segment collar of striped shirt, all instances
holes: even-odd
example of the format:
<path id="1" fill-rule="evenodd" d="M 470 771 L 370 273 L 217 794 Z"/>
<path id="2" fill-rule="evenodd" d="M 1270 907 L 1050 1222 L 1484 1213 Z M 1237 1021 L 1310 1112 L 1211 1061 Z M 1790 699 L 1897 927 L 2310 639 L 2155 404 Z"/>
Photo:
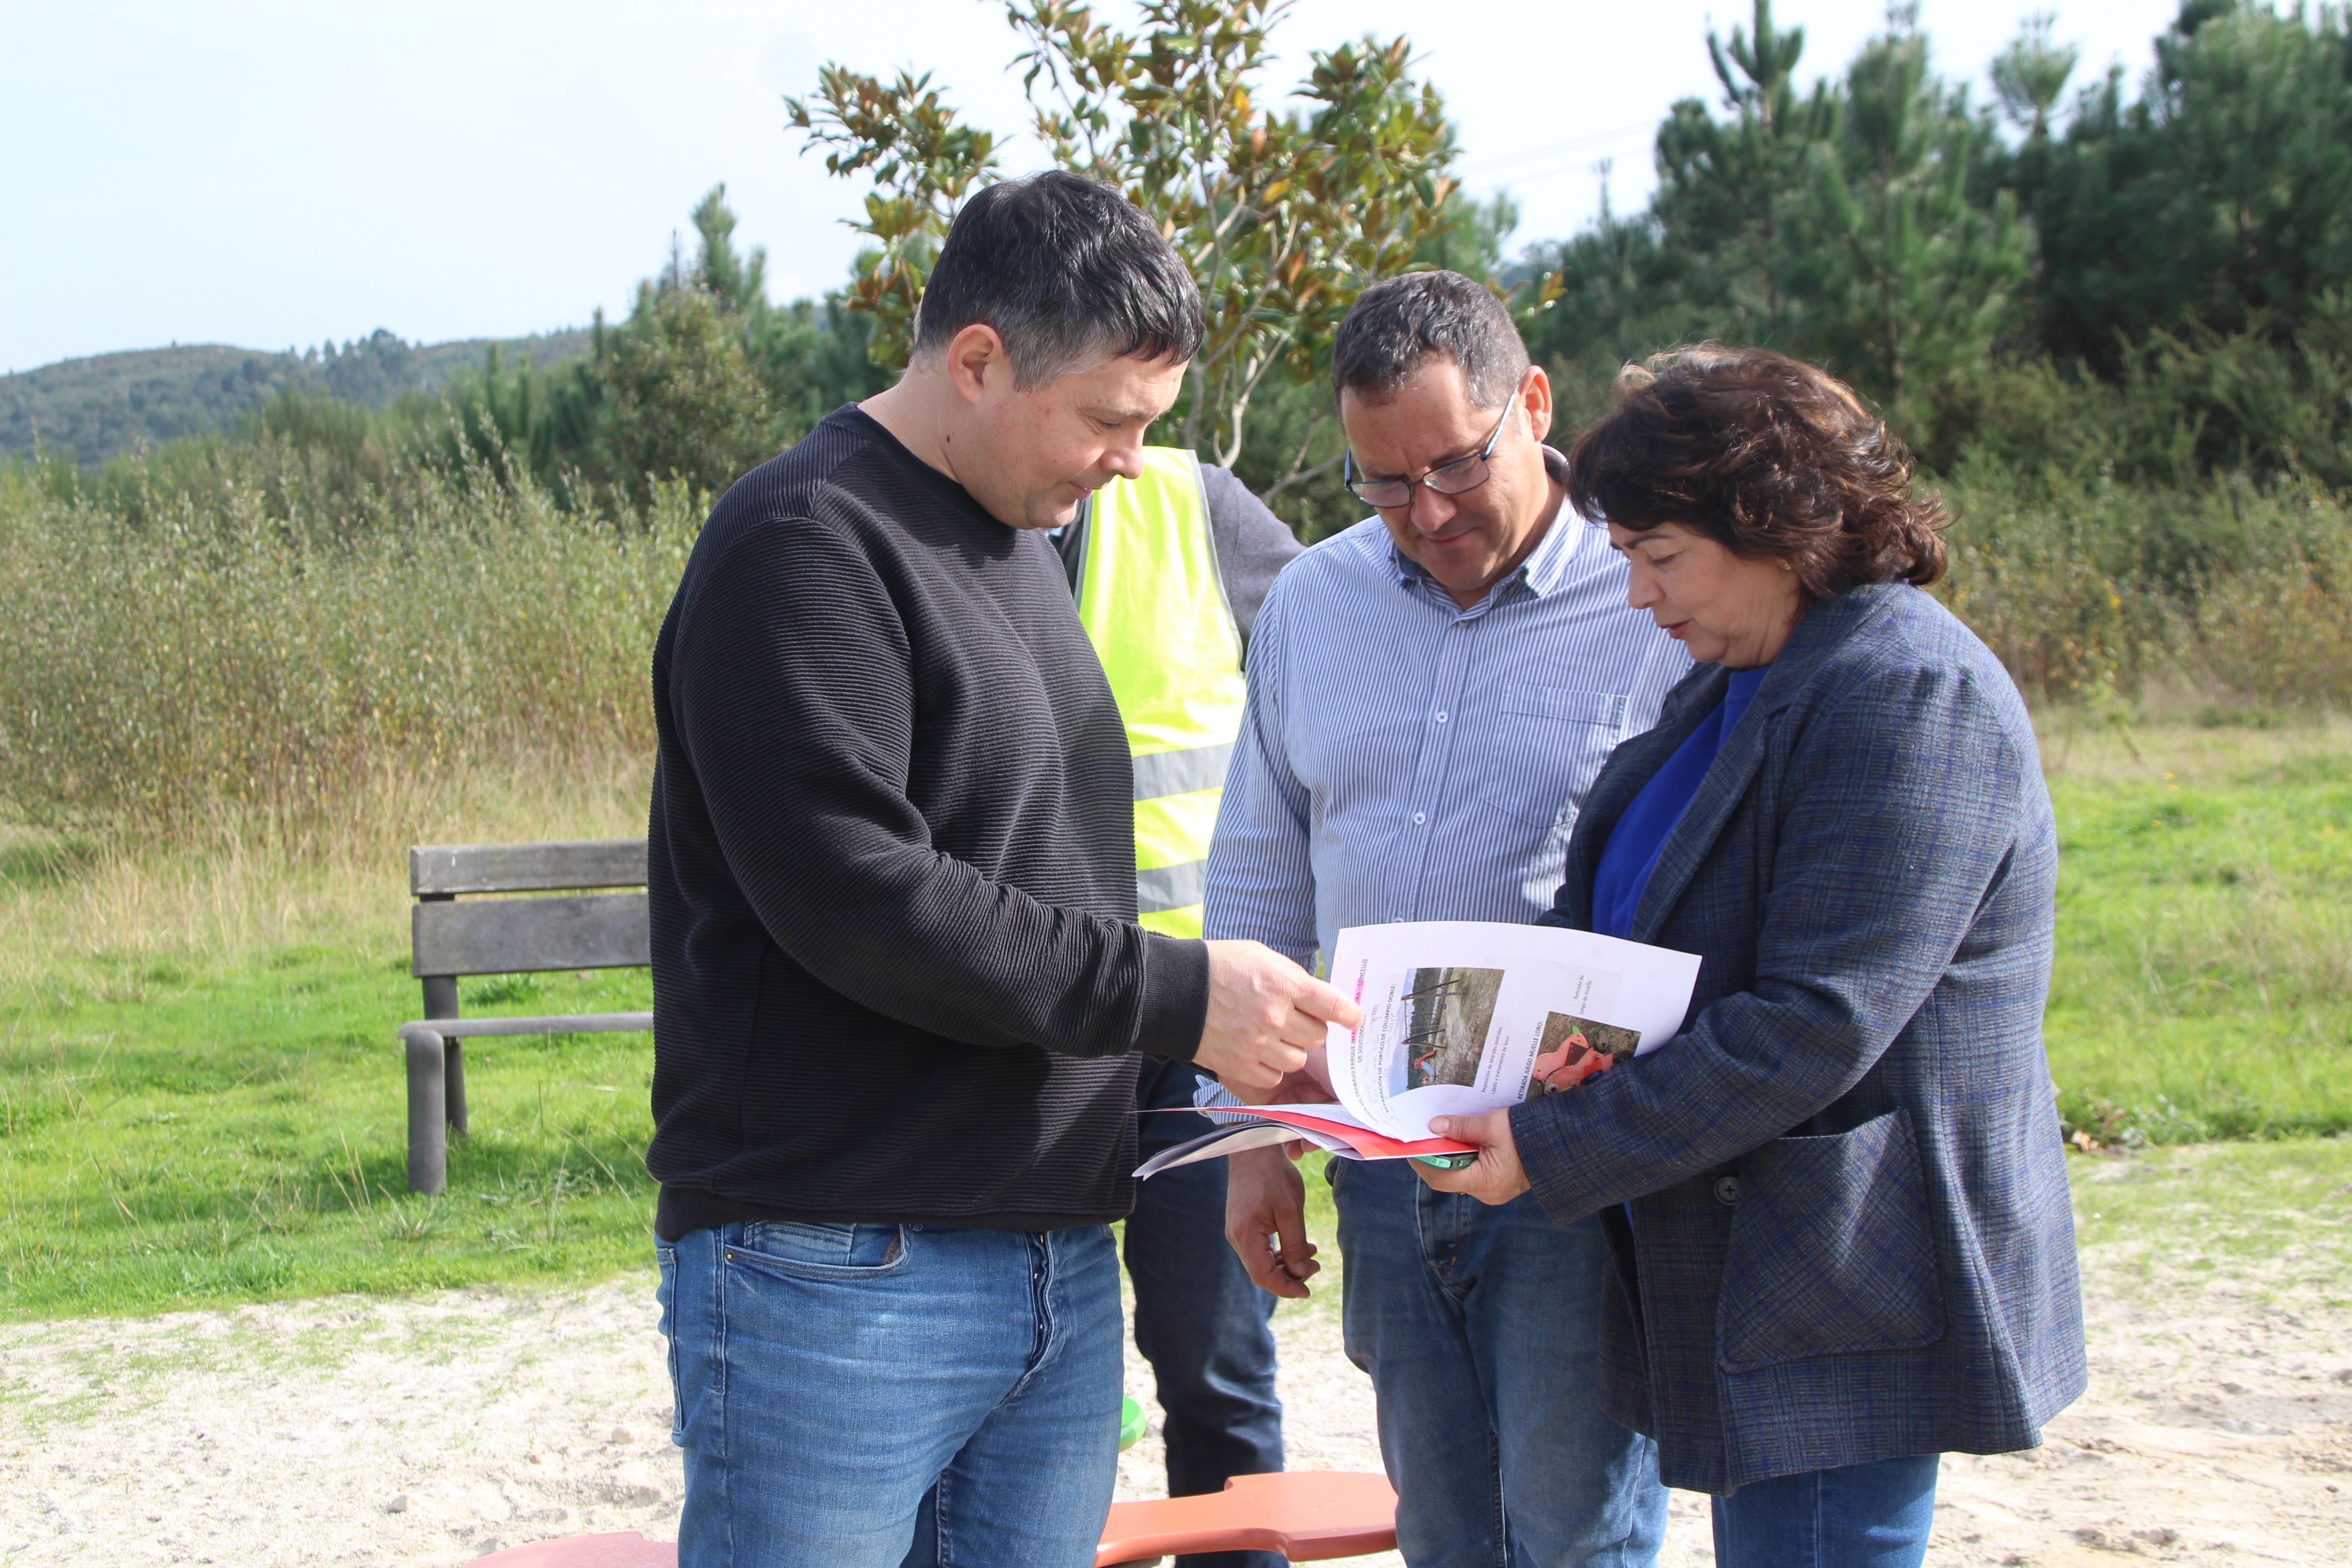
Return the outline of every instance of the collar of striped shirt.
<path id="1" fill-rule="evenodd" d="M 1463 614 L 1476 615 L 1516 590 L 1539 598 L 1562 587 L 1580 552 L 1600 531 L 1587 526 L 1563 498 L 1559 511 L 1530 554 L 1513 574 L 1497 583 L 1480 602 Z M 1388 542 L 1389 559 L 1401 586 L 1439 595 L 1451 603 L 1451 595 L 1428 577 L 1423 568 L 1396 546 L 1392 537 Z M 1569 470 L 1565 456 L 1547 444 L 1542 448 L 1547 475 L 1555 483 L 1565 486 Z"/>

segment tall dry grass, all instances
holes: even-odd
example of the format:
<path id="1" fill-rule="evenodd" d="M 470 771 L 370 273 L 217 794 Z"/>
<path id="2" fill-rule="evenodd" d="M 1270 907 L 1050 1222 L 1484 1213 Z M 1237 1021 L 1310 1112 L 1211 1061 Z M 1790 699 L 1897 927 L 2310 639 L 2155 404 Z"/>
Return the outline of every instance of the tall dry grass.
<path id="1" fill-rule="evenodd" d="M 22 821 L 110 837 L 268 843 L 300 854 L 384 830 L 387 805 L 404 822 L 462 773 L 593 771 L 651 750 L 646 669 L 655 633 L 700 521 L 698 501 L 677 488 L 658 492 L 645 513 L 562 510 L 526 479 L 505 480 L 481 466 L 448 469 L 420 464 L 352 495 L 321 483 L 298 450 L 268 440 L 242 447 L 215 484 L 114 505 L 22 472 L 0 473 L 0 796 Z"/>
<path id="2" fill-rule="evenodd" d="M 635 755 L 580 757 L 560 766 L 526 764 L 451 770 L 428 780 L 401 771 L 379 771 L 371 786 L 339 805 L 358 826 L 347 832 L 279 838 L 236 831 L 234 814 L 217 816 L 192 840 L 0 826 L 0 1003 L 38 1001 L 45 992 L 82 990 L 135 960 L 210 961 L 299 947 L 382 955 L 405 952 L 409 903 L 406 852 L 410 845 L 630 837 L 644 833 L 650 766 Z"/>
<path id="3" fill-rule="evenodd" d="M 389 950 L 399 944 L 408 845 L 642 833 L 652 739 L 647 687 L 651 645 L 702 515 L 703 499 L 663 489 L 645 511 L 562 508 L 526 479 L 419 465 L 362 486 L 286 442 L 228 444 L 134 486 L 86 487 L 34 470 L 0 468 L 0 988 L 17 993 L 66 975 L 81 954 L 226 953 L 299 943 Z"/>
<path id="4" fill-rule="evenodd" d="M 338 930 L 390 941 L 404 850 L 411 843 L 639 831 L 650 742 L 648 653 L 708 499 L 663 488 L 644 509 L 581 492 L 563 505 L 497 453 L 464 465 L 413 460 L 368 473 L 278 435 L 254 440 L 190 445 L 89 483 L 54 469 L 0 468 L 0 975 L 32 976 L 49 957 L 103 946 L 204 948 L 327 940 Z M 1948 479 L 1954 570 L 1942 591 L 2045 708 L 2111 711 L 2153 686 L 2257 709 L 2352 707 L 2352 519 L 2343 500 L 2304 479 L 2154 493 L 1976 463 Z"/>

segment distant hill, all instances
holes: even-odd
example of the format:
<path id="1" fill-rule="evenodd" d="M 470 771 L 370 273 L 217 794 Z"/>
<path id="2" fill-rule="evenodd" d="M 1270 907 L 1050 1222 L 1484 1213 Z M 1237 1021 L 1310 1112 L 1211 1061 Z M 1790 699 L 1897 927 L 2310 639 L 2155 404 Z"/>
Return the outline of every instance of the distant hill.
<path id="1" fill-rule="evenodd" d="M 589 352 L 592 333 L 577 329 L 510 340 L 470 340 L 429 345 L 410 343 L 381 329 L 368 339 L 329 350 L 275 353 L 221 345 L 179 345 L 70 360 L 0 377 L 0 455 L 29 456 L 37 441 L 47 450 L 71 450 L 82 464 L 93 464 L 128 450 L 223 427 L 281 388 L 292 387 L 337 396 L 381 409 L 404 392 L 432 392 L 482 364 L 493 341 L 510 363 L 523 359 L 541 367 Z"/>

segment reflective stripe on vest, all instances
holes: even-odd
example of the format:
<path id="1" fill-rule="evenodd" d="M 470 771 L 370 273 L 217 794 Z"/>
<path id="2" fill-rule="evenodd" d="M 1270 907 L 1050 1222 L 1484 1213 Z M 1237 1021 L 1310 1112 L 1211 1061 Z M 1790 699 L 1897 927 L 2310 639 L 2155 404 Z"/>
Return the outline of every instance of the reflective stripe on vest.
<path id="1" fill-rule="evenodd" d="M 1079 578 L 1078 616 L 1099 657 L 1126 726 L 1135 775 L 1137 884 L 1140 924 L 1167 935 L 1198 937 L 1202 930 L 1202 887 L 1227 761 L 1240 728 L 1244 695 L 1239 636 L 1217 572 L 1213 540 L 1197 457 L 1179 448 L 1146 447 L 1139 478 L 1116 480 L 1091 497 Z"/>

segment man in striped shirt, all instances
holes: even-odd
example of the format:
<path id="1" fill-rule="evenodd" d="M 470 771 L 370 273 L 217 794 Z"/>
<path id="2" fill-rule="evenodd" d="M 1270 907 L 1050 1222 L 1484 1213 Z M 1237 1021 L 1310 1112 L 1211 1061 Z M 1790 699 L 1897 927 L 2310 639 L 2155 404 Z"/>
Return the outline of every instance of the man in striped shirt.
<path id="1" fill-rule="evenodd" d="M 1565 459 L 1543 443 L 1552 415 L 1550 390 L 1499 302 L 1470 279 L 1439 271 L 1404 276 L 1366 289 L 1339 332 L 1333 368 L 1353 491 L 1378 512 L 1286 567 L 1259 615 L 1248 655 L 1248 704 L 1208 864 L 1204 921 L 1211 938 L 1253 938 L 1305 963 L 1349 925 L 1417 920 L 1529 921 L 1550 905 L 1579 803 L 1612 747 L 1653 724 L 1665 691 L 1690 668 L 1686 654 L 1628 603 L 1624 562 L 1564 506 Z M 1651 1441 L 1610 1422 L 1596 1407 L 1594 1339 L 1608 1254 L 1597 1222 L 1555 1227 L 1528 1196 L 1496 1209 L 1424 1187 L 1403 1163 L 1334 1163 L 1348 1353 L 1375 1379 L 1383 1459 L 1399 1493 L 1398 1543 L 1411 1568 L 1650 1563 L 1663 1541 L 1666 1506 Z M 1302 1297 L 1317 1267 L 1302 1229 L 1303 1182 L 1279 1150 L 1262 1150 L 1230 1160 L 1228 1235 L 1257 1283 L 1280 1295 Z"/>

